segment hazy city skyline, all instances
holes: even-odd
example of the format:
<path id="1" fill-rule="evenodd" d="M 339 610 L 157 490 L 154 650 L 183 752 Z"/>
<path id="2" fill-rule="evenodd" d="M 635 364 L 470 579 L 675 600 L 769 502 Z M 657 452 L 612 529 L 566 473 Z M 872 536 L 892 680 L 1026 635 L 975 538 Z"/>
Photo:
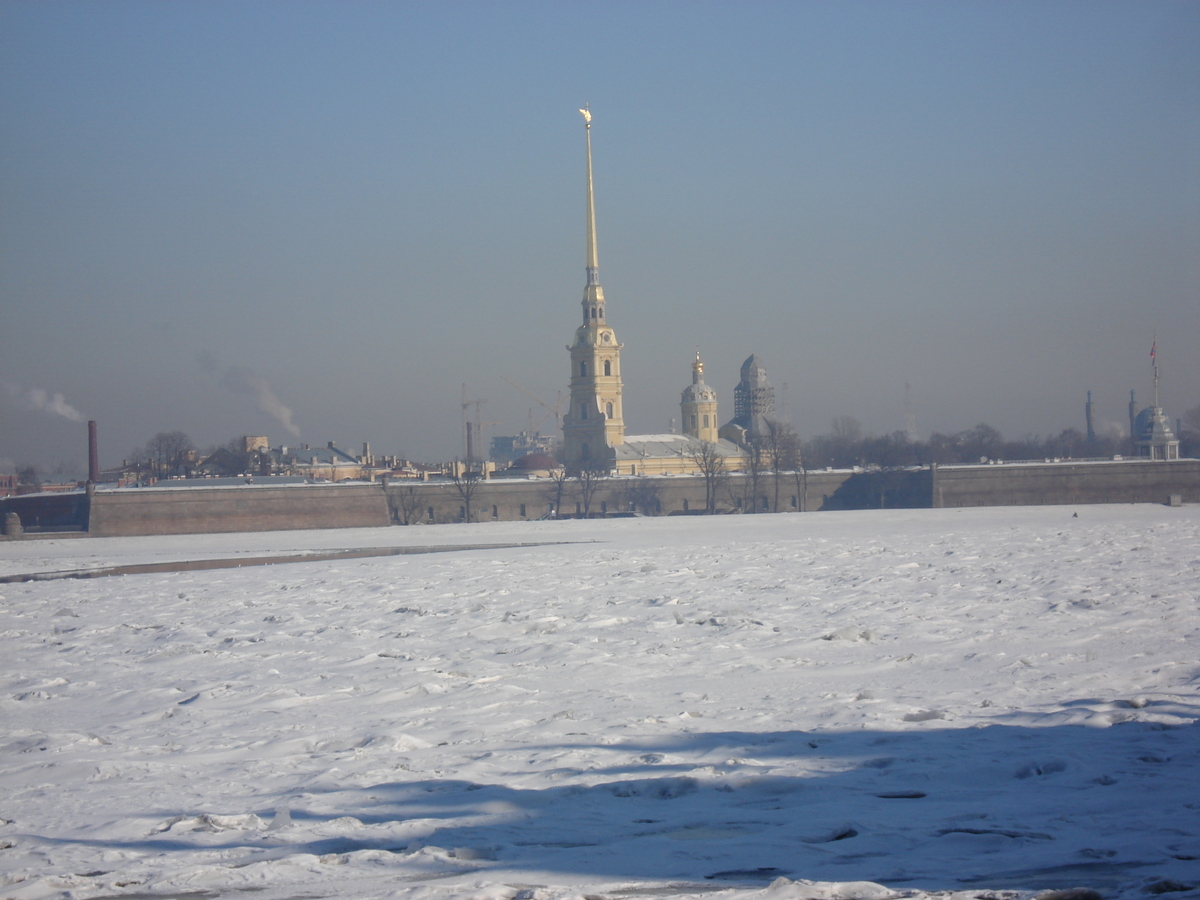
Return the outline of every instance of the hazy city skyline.
<path id="1" fill-rule="evenodd" d="M 158 431 L 185 430 L 201 448 L 241 434 L 269 434 L 273 443 L 328 442 L 432 461 L 461 453 L 461 385 L 480 398 L 490 435 L 525 429 L 532 403 L 508 378 L 550 403 L 567 390 L 568 352 L 584 284 L 584 135 L 577 107 L 591 104 L 600 272 L 621 353 L 629 433 L 666 431 L 698 346 L 728 421 L 741 360 L 757 353 L 802 438 L 828 431 L 831 418 L 852 415 L 873 433 L 903 430 L 906 382 L 919 433 L 962 431 L 984 420 L 1011 437 L 1082 427 L 1086 391 L 1093 390 L 1099 431 L 1125 427 L 1129 389 L 1151 402 L 1150 343 L 1157 333 L 1164 406 L 1173 419 L 1200 401 L 1200 7 L 1193 3 L 504 4 L 0 2 L 0 465 L 85 461 L 85 418 L 99 420 L 102 463 L 112 465 Z"/>

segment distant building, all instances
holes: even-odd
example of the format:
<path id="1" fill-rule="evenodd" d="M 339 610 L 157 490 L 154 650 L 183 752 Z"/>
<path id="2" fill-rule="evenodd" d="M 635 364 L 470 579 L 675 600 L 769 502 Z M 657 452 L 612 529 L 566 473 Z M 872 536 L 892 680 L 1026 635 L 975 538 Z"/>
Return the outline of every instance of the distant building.
<path id="1" fill-rule="evenodd" d="M 1134 440 L 1137 457 L 1155 460 L 1172 460 L 1179 459 L 1179 449 L 1180 443 L 1161 407 L 1156 406 L 1144 408 L 1134 419 Z"/>
<path id="2" fill-rule="evenodd" d="M 703 372 L 704 368 L 698 350 L 693 365 L 693 383 L 685 388 L 681 396 L 681 419 L 684 434 L 705 441 L 714 442 L 718 440 L 717 398 L 716 391 L 704 382 Z"/>
<path id="3" fill-rule="evenodd" d="M 703 366 L 698 357 L 693 366 L 693 384 L 685 389 L 681 402 L 685 433 L 664 435 L 625 435 L 620 360 L 621 345 L 607 321 L 605 298 L 599 280 L 590 134 L 591 112 L 584 108 L 587 170 L 586 205 L 585 287 L 582 303 L 582 321 L 568 350 L 570 358 L 570 405 L 563 419 L 562 463 L 571 471 L 595 466 L 617 474 L 649 475 L 695 473 L 698 469 L 697 458 L 705 444 L 716 445 L 727 471 L 741 470 L 745 456 L 736 444 L 720 439 L 717 433 L 716 392 L 703 383 Z"/>
<path id="4" fill-rule="evenodd" d="M 522 431 L 517 435 L 492 437 L 488 457 L 499 466 L 510 465 L 530 454 L 553 455 L 555 440 L 553 435 L 544 435 L 539 432 Z"/>
<path id="5" fill-rule="evenodd" d="M 1135 409 L 1134 396 L 1131 390 L 1130 413 L 1132 420 L 1131 429 L 1137 457 L 1155 460 L 1179 460 L 1179 440 L 1171 429 L 1170 422 L 1159 405 L 1159 367 L 1157 355 L 1157 341 L 1155 337 L 1151 352 L 1154 390 L 1154 404 L 1134 415 Z"/>
<path id="6" fill-rule="evenodd" d="M 362 455 L 356 456 L 339 448 L 330 440 L 325 447 L 311 447 L 307 444 L 270 447 L 267 436 L 243 436 L 230 447 L 219 448 L 198 464 L 193 471 L 193 477 L 206 478 L 298 476 L 310 481 L 372 481 L 385 474 L 394 477 L 421 477 L 409 461 L 392 457 L 375 457 L 371 453 L 369 444 L 364 443 Z"/>
<path id="7" fill-rule="evenodd" d="M 570 468 L 611 464 L 615 457 L 614 450 L 625 441 L 620 368 L 620 346 L 612 328 L 607 325 L 605 300 L 598 273 L 590 133 L 591 113 L 584 109 L 587 161 L 585 285 L 582 307 L 583 322 L 576 330 L 573 342 L 569 349 L 571 369 L 570 382 L 570 404 L 563 420 L 563 462 Z"/>
<path id="8" fill-rule="evenodd" d="M 720 429 L 720 435 L 744 447 L 767 433 L 767 424 L 775 415 L 774 390 L 767 377 L 765 368 L 757 356 L 753 354 L 743 362 L 740 372 L 740 380 L 734 390 L 734 418 Z"/>

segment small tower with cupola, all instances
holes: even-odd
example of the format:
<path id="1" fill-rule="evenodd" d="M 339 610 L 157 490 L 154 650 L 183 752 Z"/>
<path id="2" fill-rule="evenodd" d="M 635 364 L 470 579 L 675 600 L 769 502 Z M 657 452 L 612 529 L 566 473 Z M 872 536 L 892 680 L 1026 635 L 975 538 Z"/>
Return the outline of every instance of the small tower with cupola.
<path id="1" fill-rule="evenodd" d="M 715 443 L 718 439 L 717 399 L 715 390 L 704 382 L 703 372 L 704 368 L 698 350 L 692 366 L 693 374 L 692 383 L 685 388 L 681 397 L 681 421 L 683 425 L 683 433 L 707 442 Z"/>

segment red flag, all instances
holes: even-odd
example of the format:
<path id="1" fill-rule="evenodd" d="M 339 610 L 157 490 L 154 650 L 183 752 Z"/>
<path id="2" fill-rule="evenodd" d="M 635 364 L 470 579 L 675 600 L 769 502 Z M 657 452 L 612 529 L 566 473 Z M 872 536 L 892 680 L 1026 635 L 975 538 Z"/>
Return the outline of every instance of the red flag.
<path id="1" fill-rule="evenodd" d="M 1156 338 L 1152 345 L 1151 355 L 1152 360 L 1156 359 Z"/>

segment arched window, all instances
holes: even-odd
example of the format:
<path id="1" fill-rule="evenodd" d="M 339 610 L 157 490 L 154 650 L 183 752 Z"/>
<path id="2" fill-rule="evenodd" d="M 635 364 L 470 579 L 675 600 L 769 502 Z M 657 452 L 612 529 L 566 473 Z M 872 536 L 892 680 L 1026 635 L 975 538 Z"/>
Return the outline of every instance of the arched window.
<path id="1" fill-rule="evenodd" d="M 599 307 L 599 314 L 602 318 L 603 316 L 603 307 Z"/>
<path id="2" fill-rule="evenodd" d="M 606 359 L 604 362 L 604 376 L 612 376 L 611 365 L 611 361 Z"/>
<path id="3" fill-rule="evenodd" d="M 705 428 L 709 427 L 709 417 L 706 413 L 703 417 L 703 425 Z"/>
<path id="4" fill-rule="evenodd" d="M 613 405 L 610 401 L 606 405 L 606 417 L 610 419 L 613 418 Z"/>
<path id="5" fill-rule="evenodd" d="M 587 365 L 586 361 L 580 361 L 580 377 L 587 377 Z"/>
<path id="6" fill-rule="evenodd" d="M 697 420 L 695 415 L 691 415 L 689 418 L 689 426 L 694 430 L 697 426 Z"/>
<path id="7" fill-rule="evenodd" d="M 592 320 L 597 318 L 597 308 L 592 306 L 591 311 L 591 316 Z"/>
<path id="8" fill-rule="evenodd" d="M 585 401 L 581 406 L 580 411 L 580 416 L 581 420 L 586 420 L 588 416 L 587 415 L 587 405 Z"/>
<path id="9" fill-rule="evenodd" d="M 588 442 L 584 442 L 581 447 L 581 457 L 586 459 L 590 457 L 590 450 Z"/>

